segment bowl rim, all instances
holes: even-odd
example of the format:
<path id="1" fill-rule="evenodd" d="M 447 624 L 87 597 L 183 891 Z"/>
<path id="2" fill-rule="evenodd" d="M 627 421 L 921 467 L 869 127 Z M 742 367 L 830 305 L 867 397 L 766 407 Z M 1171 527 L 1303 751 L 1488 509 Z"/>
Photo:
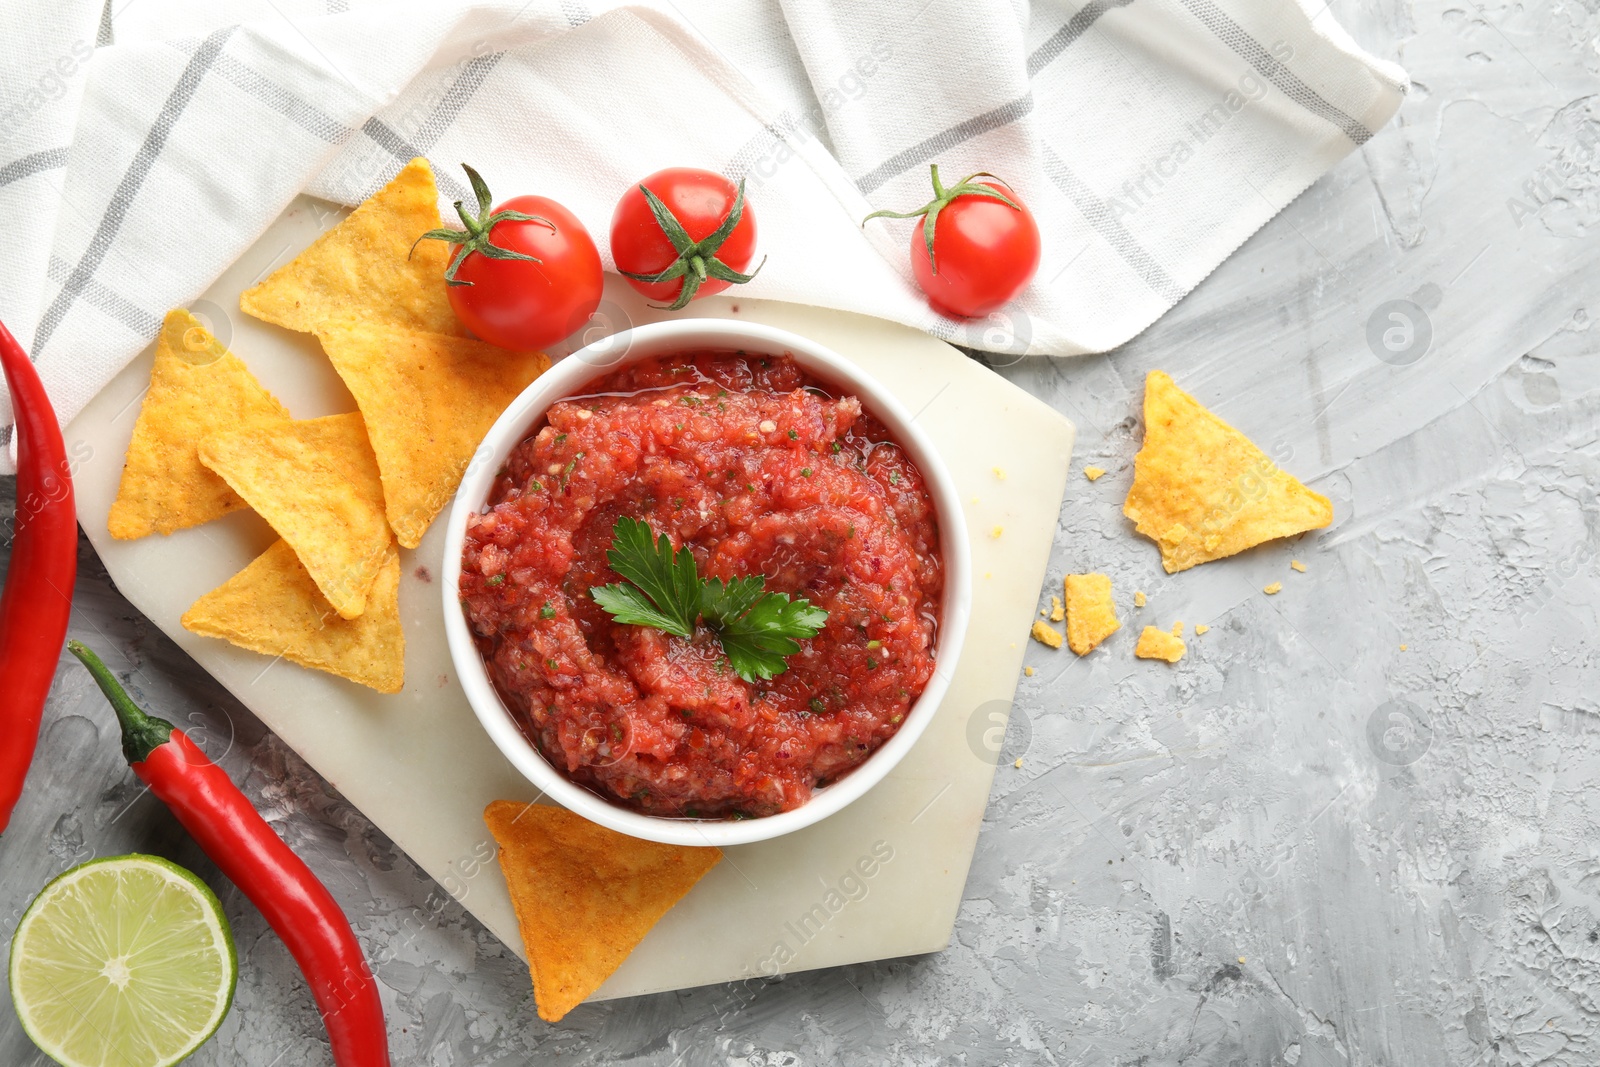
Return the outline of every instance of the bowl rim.
<path id="1" fill-rule="evenodd" d="M 690 318 L 645 324 L 602 338 L 570 354 L 530 384 L 503 412 L 484 437 L 461 480 L 446 526 L 441 586 L 447 643 L 457 677 L 479 722 L 502 754 L 533 784 L 558 804 L 600 825 L 637 838 L 678 845 L 725 846 L 772 839 L 811 826 L 847 807 L 877 785 L 913 747 L 939 709 L 959 659 L 971 613 L 970 540 L 955 483 L 929 437 L 884 386 L 831 348 L 787 330 L 737 320 Z M 945 579 L 934 674 L 895 734 L 862 763 L 791 811 L 749 820 L 701 820 L 648 815 L 631 811 L 570 780 L 527 739 L 494 687 L 458 599 L 462 548 L 468 516 L 480 512 L 503 462 L 554 402 L 574 394 L 583 386 L 629 362 L 693 348 L 740 349 L 759 355 L 791 354 L 802 367 L 855 392 L 917 464 L 931 495 L 939 524 Z"/>

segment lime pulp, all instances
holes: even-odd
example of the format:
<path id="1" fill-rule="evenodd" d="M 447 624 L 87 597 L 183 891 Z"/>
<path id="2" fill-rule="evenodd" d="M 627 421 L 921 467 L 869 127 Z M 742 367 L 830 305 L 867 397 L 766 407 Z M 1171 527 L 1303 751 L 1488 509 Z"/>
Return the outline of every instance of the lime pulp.
<path id="1" fill-rule="evenodd" d="M 65 1067 L 166 1067 L 188 1056 L 218 1030 L 231 1004 L 237 978 L 237 959 L 230 930 L 217 896 L 192 873 L 159 857 L 137 854 L 97 859 L 67 871 L 48 884 L 28 907 L 13 935 L 9 965 L 10 990 L 18 1018 L 35 1045 Z"/>

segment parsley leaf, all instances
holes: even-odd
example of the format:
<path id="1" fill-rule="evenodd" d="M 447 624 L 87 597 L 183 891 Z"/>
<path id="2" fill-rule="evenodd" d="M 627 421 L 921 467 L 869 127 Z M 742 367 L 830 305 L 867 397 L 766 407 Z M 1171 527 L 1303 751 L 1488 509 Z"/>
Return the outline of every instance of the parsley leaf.
<path id="1" fill-rule="evenodd" d="M 652 626 L 679 637 L 690 638 L 700 610 L 701 589 L 692 555 L 686 547 L 674 553 L 669 539 L 664 534 L 657 541 L 647 523 L 624 517 L 618 519 L 613 528 L 613 542 L 606 559 L 615 572 L 631 582 L 632 586 L 616 583 L 591 589 L 591 595 L 617 622 Z"/>
<path id="2" fill-rule="evenodd" d="M 757 574 L 725 582 L 720 579 L 701 580 L 688 548 L 674 552 L 666 535 L 656 538 L 647 523 L 620 517 L 613 528 L 613 544 L 606 557 L 613 570 L 632 584 L 616 583 L 591 588 L 593 599 L 619 623 L 652 626 L 684 639 L 690 637 L 699 618 L 717 633 L 730 665 L 745 682 L 771 678 L 787 669 L 785 657 L 800 651 L 798 640 L 815 636 L 825 624 L 829 614 L 804 599 L 793 600 L 788 594 L 764 591 L 765 578 Z"/>
<path id="3" fill-rule="evenodd" d="M 787 594 L 762 592 L 749 608 L 742 613 L 722 615 L 713 622 L 708 612 L 708 620 L 718 632 L 724 649 L 734 670 L 746 681 L 753 682 L 756 678 L 769 679 L 786 669 L 785 657 L 801 651 L 797 638 L 809 638 L 821 631 L 829 614 L 804 599 L 792 600 Z M 757 590 L 764 584 L 764 579 L 755 577 Z"/>

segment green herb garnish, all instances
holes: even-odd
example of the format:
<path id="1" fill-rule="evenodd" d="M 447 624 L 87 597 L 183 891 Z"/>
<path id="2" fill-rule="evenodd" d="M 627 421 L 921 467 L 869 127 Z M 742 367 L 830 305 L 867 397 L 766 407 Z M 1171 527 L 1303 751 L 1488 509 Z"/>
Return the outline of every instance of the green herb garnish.
<path id="1" fill-rule="evenodd" d="M 686 547 L 674 551 L 666 535 L 656 538 L 647 523 L 624 517 L 616 521 L 607 563 L 627 582 L 594 587 L 590 591 L 595 601 L 619 623 L 650 626 L 681 638 L 690 638 L 699 619 L 716 632 L 731 666 L 745 682 L 771 678 L 787 669 L 785 657 L 800 651 L 799 640 L 815 636 L 827 621 L 828 613 L 804 599 L 792 599 L 788 594 L 764 591 L 765 577 L 757 575 L 728 581 L 700 579 L 692 553 Z"/>

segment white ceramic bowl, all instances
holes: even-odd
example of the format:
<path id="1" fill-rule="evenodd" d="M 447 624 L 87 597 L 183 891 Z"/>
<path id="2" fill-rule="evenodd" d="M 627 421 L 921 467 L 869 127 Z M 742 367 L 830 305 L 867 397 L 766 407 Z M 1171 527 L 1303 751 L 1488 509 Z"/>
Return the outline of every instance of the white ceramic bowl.
<path id="1" fill-rule="evenodd" d="M 495 422 L 462 480 L 447 526 L 442 587 L 447 638 L 457 674 L 479 720 L 501 752 L 534 784 L 561 805 L 601 825 L 642 839 L 686 845 L 735 845 L 773 838 L 809 826 L 847 806 L 881 780 L 911 749 L 937 712 L 961 649 L 970 614 L 971 591 L 968 535 L 954 482 L 926 435 L 891 394 L 847 360 L 824 346 L 788 332 L 754 324 L 716 319 L 685 319 L 645 325 L 605 338 L 568 356 L 524 391 Z M 939 517 L 945 582 L 934 675 L 895 735 L 854 770 L 816 792 L 801 808 L 763 818 L 743 820 L 695 820 L 647 815 L 626 809 L 577 784 L 549 763 L 525 736 L 493 686 L 458 599 L 464 529 L 470 515 L 483 511 L 495 477 L 510 453 L 555 400 L 580 393 L 592 381 L 633 360 L 696 350 L 743 350 L 752 354 L 791 354 L 802 367 L 860 397 L 867 408 L 880 419 L 921 470 Z"/>

